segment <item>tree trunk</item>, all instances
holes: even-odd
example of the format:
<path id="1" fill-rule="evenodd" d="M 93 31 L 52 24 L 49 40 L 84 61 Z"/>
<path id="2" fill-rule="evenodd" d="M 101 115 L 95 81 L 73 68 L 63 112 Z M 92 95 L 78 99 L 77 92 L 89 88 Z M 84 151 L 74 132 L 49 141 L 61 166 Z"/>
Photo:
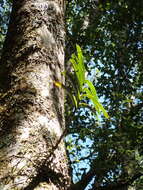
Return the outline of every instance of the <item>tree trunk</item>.
<path id="1" fill-rule="evenodd" d="M 64 38 L 65 34 L 64 23 L 64 4 L 63 0 L 13 0 L 13 5 L 8 32 L 4 45 L 0 68 L 0 85 L 1 89 L 0 100 L 0 120 L 1 124 L 0 133 L 0 189 L 5 190 L 53 190 L 63 190 L 68 189 L 70 182 L 70 178 L 68 172 L 68 167 L 63 139 L 58 143 L 64 129 L 64 94 L 63 90 L 58 88 L 54 85 L 54 81 L 59 81 L 64 83 L 64 77 L 62 73 L 64 70 Z"/>

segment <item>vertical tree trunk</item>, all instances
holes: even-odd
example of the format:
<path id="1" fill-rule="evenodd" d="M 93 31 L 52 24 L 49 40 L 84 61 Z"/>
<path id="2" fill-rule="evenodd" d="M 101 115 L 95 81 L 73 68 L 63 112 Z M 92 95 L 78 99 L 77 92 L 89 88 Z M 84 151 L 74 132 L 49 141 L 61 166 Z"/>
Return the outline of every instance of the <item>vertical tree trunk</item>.
<path id="1" fill-rule="evenodd" d="M 64 77 L 62 73 L 64 69 L 64 37 L 65 33 L 64 26 L 64 4 L 63 0 L 13 0 L 13 7 L 8 32 L 4 46 L 0 67 L 0 85 L 1 89 L 0 100 L 0 120 L 1 124 L 0 131 L 0 189 L 5 190 L 31 190 L 33 189 L 38 190 L 42 189 L 55 190 L 63 190 L 68 189 L 70 182 L 70 178 L 68 174 L 68 168 L 65 151 L 64 143 L 62 140 L 56 149 L 54 147 L 61 136 L 64 129 L 64 95 L 63 90 L 54 86 L 54 81 L 59 81 L 64 83 Z"/>

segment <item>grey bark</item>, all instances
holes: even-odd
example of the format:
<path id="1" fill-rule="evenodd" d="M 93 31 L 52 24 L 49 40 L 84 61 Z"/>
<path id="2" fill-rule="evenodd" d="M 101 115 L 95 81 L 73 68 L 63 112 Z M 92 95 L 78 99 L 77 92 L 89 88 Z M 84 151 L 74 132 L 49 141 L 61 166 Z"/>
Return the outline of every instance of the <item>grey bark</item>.
<path id="1" fill-rule="evenodd" d="M 64 4 L 63 0 L 14 0 L 13 5 L 8 32 L 4 45 L 0 68 L 0 86 L 1 90 L 0 99 L 0 178 L 0 189 L 5 190 L 43 190 L 63 190 L 68 189 L 70 182 L 70 178 L 68 172 L 68 167 L 65 149 L 63 140 L 59 141 L 65 128 L 64 121 L 64 94 L 63 90 L 56 87 L 54 82 L 57 81 L 64 83 L 64 77 L 62 73 L 64 70 L 64 40 L 65 36 L 64 21 Z"/>

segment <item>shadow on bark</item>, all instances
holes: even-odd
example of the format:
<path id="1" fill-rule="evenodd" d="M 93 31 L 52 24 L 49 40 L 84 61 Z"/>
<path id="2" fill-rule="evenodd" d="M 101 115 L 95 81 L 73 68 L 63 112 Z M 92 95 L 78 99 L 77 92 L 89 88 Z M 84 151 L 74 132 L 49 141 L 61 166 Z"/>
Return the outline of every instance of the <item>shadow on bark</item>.
<path id="1" fill-rule="evenodd" d="M 63 188 L 65 184 L 60 180 L 60 178 L 62 179 L 63 177 L 61 173 L 57 173 L 50 169 L 49 170 L 48 164 L 49 166 L 49 163 L 45 163 L 43 164 L 39 167 L 37 169 L 37 174 L 36 176 L 32 178 L 32 180 L 27 187 L 24 188 L 24 190 L 34 190 L 34 188 L 35 188 L 42 182 L 46 182 L 48 184 L 52 183 L 58 187 L 59 187 L 63 186 Z"/>

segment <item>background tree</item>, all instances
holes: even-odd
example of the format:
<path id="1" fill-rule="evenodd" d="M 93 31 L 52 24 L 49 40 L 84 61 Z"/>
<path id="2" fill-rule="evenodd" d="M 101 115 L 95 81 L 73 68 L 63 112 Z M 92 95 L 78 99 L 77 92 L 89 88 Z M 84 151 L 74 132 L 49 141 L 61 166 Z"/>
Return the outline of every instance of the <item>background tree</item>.
<path id="1" fill-rule="evenodd" d="M 68 167 L 66 157 L 65 148 L 63 140 L 59 141 L 65 127 L 64 122 L 64 95 L 63 90 L 56 87 L 53 82 L 57 80 L 64 83 L 64 75 L 60 74 L 64 71 L 64 43 L 65 39 L 64 14 L 64 6 L 63 1 L 46 1 L 42 2 L 38 1 L 14 0 L 12 4 L 12 12 L 10 18 L 7 35 L 3 47 L 0 66 L 0 88 L 1 92 L 0 99 L 1 106 L 0 113 L 0 121 L 1 125 L 0 132 L 0 189 L 10 190 L 23 189 L 27 190 L 34 189 L 68 189 L 70 182 L 70 177 L 68 174 Z M 6 6 L 4 0 L 1 5 Z M 6 28 L 2 24 L 2 31 Z"/>

